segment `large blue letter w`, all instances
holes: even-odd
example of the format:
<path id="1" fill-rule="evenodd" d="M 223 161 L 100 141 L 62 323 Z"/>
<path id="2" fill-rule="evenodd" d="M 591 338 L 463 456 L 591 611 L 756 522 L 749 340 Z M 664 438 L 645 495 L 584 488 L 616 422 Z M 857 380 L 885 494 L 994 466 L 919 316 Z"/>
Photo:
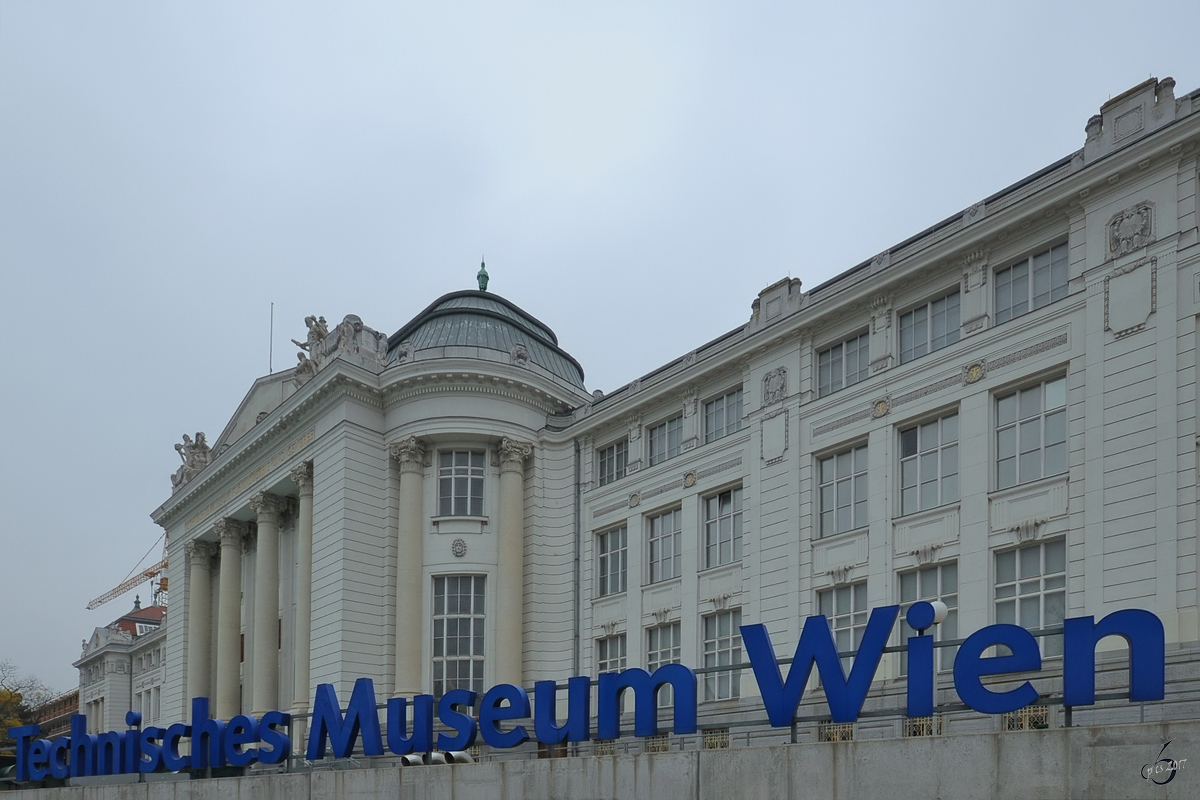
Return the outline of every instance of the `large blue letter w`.
<path id="1" fill-rule="evenodd" d="M 871 614 L 848 679 L 844 674 L 828 622 L 824 616 L 811 616 L 806 619 L 785 684 L 765 625 L 759 624 L 741 626 L 742 638 L 772 726 L 783 727 L 792 723 L 814 663 L 821 678 L 834 722 L 850 722 L 857 719 L 899 611 L 898 605 L 875 608 Z"/>

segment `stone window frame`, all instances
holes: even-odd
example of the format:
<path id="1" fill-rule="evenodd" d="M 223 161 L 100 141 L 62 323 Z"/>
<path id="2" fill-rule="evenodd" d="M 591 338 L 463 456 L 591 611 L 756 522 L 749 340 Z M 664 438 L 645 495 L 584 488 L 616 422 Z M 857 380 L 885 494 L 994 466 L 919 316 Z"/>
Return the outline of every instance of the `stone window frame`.
<path id="1" fill-rule="evenodd" d="M 487 448 L 465 447 L 448 447 L 437 451 L 437 508 L 439 517 L 482 517 L 485 511 L 484 503 L 488 462 Z M 466 480 L 466 493 L 460 496 L 457 492 L 458 488 L 457 481 Z M 467 463 L 462 465 L 456 463 L 458 454 L 467 454 Z M 450 464 L 443 463 L 446 456 L 450 456 Z M 473 463 L 477 456 L 479 464 Z"/>
<path id="2" fill-rule="evenodd" d="M 865 380 L 870 374 L 870 329 L 863 329 L 859 333 L 845 338 L 816 351 L 814 368 L 819 398 L 824 397 Z M 859 363 L 858 368 L 851 373 L 846 367 L 851 346 L 855 349 L 855 357 Z M 825 373 L 827 366 L 829 374 L 827 379 Z M 835 376 L 835 359 L 837 376 Z"/>
<path id="3" fill-rule="evenodd" d="M 960 337 L 961 315 L 961 289 L 958 284 L 951 288 L 909 308 L 898 315 L 899 363 L 905 364 L 959 342 Z M 944 314 L 945 318 L 944 331 L 939 335 L 935 333 L 934 319 Z M 918 341 L 916 337 L 917 325 L 923 325 L 923 332 Z M 905 344 L 907 335 L 914 337 L 910 346 Z"/>
<path id="4" fill-rule="evenodd" d="M 1012 262 L 1005 268 L 996 270 L 993 276 L 993 302 L 994 324 L 1000 325 L 1067 298 L 1070 274 L 1068 241 L 1063 240 L 1032 254 Z M 1024 269 L 1024 296 L 1018 301 L 1014 301 L 1011 290 L 1014 270 Z M 1035 294 L 1037 275 L 1042 270 L 1049 282 L 1047 293 Z M 1002 294 L 1009 289 L 1007 307 L 1001 308 Z M 1061 263 L 1055 264 L 1055 258 L 1061 254 Z M 1017 310 L 1021 304 L 1025 304 L 1023 310 Z M 1045 256 L 1044 265 L 1038 263 Z"/>
<path id="5" fill-rule="evenodd" d="M 704 440 L 706 444 L 720 439 L 742 430 L 744 406 L 744 389 L 743 385 L 738 386 L 712 398 L 704 403 Z M 719 425 L 713 424 L 718 412 L 722 418 L 722 423 Z M 731 404 L 737 412 L 731 416 L 730 411 Z M 735 398 L 731 403 L 730 398 Z"/>
<path id="6" fill-rule="evenodd" d="M 628 524 L 622 524 L 596 533 L 597 574 L 596 583 L 596 597 L 608 597 L 626 592 L 628 583 Z"/>

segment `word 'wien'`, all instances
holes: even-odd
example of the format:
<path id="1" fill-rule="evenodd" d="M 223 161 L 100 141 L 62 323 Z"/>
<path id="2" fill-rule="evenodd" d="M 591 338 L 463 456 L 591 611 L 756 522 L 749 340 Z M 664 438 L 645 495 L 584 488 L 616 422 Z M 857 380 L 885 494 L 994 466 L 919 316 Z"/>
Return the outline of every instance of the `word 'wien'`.
<path id="1" fill-rule="evenodd" d="M 479 699 L 475 691 L 454 688 L 437 700 L 426 694 L 413 696 L 410 732 L 408 698 L 390 698 L 386 703 L 386 737 L 382 729 L 373 680 L 359 677 L 343 714 L 331 683 L 317 686 L 306 759 L 349 758 L 361 737 L 364 756 L 398 755 L 468 749 L 480 735 L 493 749 L 513 748 L 533 738 L 546 746 L 591 739 L 591 677 L 577 676 L 567 679 L 567 718 L 561 725 L 556 712 L 558 688 L 554 680 L 536 682 L 532 706 L 527 690 L 512 684 L 496 684 Z M 72 735 L 50 741 L 39 738 L 36 724 L 9 729 L 17 744 L 17 780 L 194 769 L 281 763 L 290 755 L 289 714 L 271 710 L 259 720 L 241 714 L 227 723 L 210 718 L 207 698 L 194 698 L 191 724 L 140 728 L 140 714 L 127 714 L 128 731 L 87 735 L 84 715 L 72 717 Z M 815 665 L 834 723 L 857 720 L 900 611 L 896 605 L 873 609 L 848 675 L 844 671 L 825 616 L 806 618 L 786 680 L 764 624 L 742 625 L 739 631 L 771 726 L 791 726 Z M 1092 615 L 1064 620 L 1063 704 L 1071 708 L 1095 703 L 1095 650 L 1100 638 L 1120 635 L 1129 645 L 1129 700 L 1136 703 L 1163 699 L 1165 691 L 1165 632 L 1160 619 L 1149 610 L 1129 609 L 1112 612 L 1097 623 Z M 986 715 L 1013 712 L 1036 701 L 1039 695 L 1028 680 L 1011 690 L 989 690 L 983 677 L 1041 670 L 1041 651 L 1033 634 L 1012 624 L 994 624 L 977 631 L 962 642 L 954 660 L 953 679 L 956 692 L 966 705 Z M 697 676 L 683 664 L 667 664 L 651 673 L 637 667 L 598 676 L 595 738 L 607 740 L 621 737 L 620 704 L 625 690 L 634 691 L 634 733 L 641 738 L 659 733 L 657 691 L 669 684 L 674 696 L 673 733 L 689 734 L 697 731 Z M 907 716 L 931 716 L 934 710 L 934 637 L 918 635 L 908 638 Z M 931 602 L 912 603 L 906 614 L 908 625 L 922 634 L 933 624 L 936 612 Z M 522 723 L 503 730 L 501 723 L 533 719 L 533 736 Z M 984 656 L 994 645 L 1008 648 L 1008 655 Z M 434 734 L 435 710 L 437 720 L 452 732 Z M 180 740 L 190 739 L 190 754 L 180 753 Z M 478 703 L 478 717 L 467 714 Z"/>

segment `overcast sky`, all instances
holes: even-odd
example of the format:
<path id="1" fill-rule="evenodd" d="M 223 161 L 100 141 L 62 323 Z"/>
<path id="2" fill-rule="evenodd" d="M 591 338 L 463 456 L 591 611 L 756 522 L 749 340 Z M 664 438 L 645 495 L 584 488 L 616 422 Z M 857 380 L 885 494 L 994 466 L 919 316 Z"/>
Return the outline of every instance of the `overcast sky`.
<path id="1" fill-rule="evenodd" d="M 322 314 L 333 324 L 350 313 L 391 334 L 442 293 L 473 287 L 481 254 L 486 254 L 493 290 L 547 323 L 586 370 L 588 389 L 612 390 L 746 321 L 758 290 L 789 274 L 810 288 L 1083 146 L 1085 122 L 1105 100 L 1150 77 L 1175 76 L 1179 95 L 1200 87 L 1200 3 L 781 3 L 270 3 L 0 2 L 0 365 L 0 655 L 62 691 L 76 686 L 80 641 L 130 608 L 134 592 L 90 613 L 85 603 L 121 582 L 162 533 L 147 515 L 168 497 L 181 434 L 202 430 L 215 439 L 255 378 L 269 371 L 270 305 L 274 302 L 274 366 L 290 368 L 306 314 Z"/>

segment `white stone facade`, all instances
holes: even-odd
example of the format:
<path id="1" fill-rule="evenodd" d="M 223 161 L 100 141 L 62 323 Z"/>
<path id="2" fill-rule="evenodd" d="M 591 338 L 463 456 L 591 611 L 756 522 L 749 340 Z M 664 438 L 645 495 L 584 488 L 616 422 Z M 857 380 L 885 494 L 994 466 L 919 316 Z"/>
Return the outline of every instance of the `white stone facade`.
<path id="1" fill-rule="evenodd" d="M 461 291 L 440 299 L 389 338 L 349 317 L 333 329 L 312 317 L 298 368 L 259 379 L 195 473 L 185 476 L 153 517 L 169 531 L 171 606 L 162 716 L 182 720 L 190 694 L 214 696 L 218 716 L 276 708 L 304 713 L 318 683 L 333 683 L 343 698 L 359 676 L 372 677 L 381 695 L 542 680 L 677 660 L 694 667 L 743 660 L 735 623 L 764 622 L 782 654 L 790 655 L 807 615 L 829 613 L 840 643 L 852 644 L 869 608 L 925 597 L 953 598 L 954 638 L 1003 620 L 1035 628 L 1124 608 L 1149 608 L 1165 622 L 1171 666 L 1194 661 L 1200 632 L 1196 592 L 1197 338 L 1200 333 L 1200 249 L 1196 211 L 1200 92 L 1177 99 L 1170 79 L 1147 82 L 1108 102 L 1088 125 L 1083 149 L 813 290 L 784 279 L 761 292 L 746 325 L 606 396 L 586 392 L 581 372 L 542 324 L 494 294 Z M 701 719 L 751 713 L 755 686 L 748 671 L 740 679 L 701 676 Z M 894 694 L 903 669 L 899 655 L 889 655 L 877 676 Z M 1047 671 L 1055 671 L 1054 642 L 1046 640 Z"/>
<path id="2" fill-rule="evenodd" d="M 129 614 L 104 627 L 95 628 L 91 637 L 83 642 L 81 657 L 74 665 L 80 672 L 79 712 L 87 717 L 87 731 L 92 733 L 126 729 L 126 712 L 133 710 L 141 712 L 144 724 L 150 725 L 169 721 L 162 705 L 162 693 L 167 670 L 166 628 L 163 624 L 165 608 L 153 606 L 143 610 L 138 604 Z"/>

